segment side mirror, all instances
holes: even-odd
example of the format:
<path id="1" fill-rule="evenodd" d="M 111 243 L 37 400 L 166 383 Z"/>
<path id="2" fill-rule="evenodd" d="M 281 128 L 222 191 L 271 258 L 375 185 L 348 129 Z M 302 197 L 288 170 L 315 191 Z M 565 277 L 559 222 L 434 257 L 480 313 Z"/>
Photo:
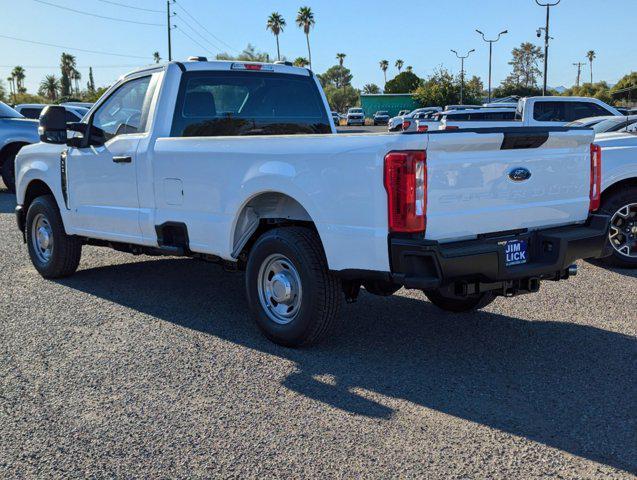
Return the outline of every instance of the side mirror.
<path id="1" fill-rule="evenodd" d="M 66 115 L 66 110 L 63 106 L 51 105 L 47 105 L 43 110 L 40 116 L 39 121 L 38 133 L 41 141 L 46 143 L 57 144 L 66 144 L 67 138 Z"/>

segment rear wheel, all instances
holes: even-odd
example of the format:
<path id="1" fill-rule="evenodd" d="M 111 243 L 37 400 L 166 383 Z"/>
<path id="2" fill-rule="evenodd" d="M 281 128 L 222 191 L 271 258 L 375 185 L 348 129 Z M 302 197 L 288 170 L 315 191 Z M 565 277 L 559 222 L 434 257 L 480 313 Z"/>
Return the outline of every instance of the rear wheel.
<path id="1" fill-rule="evenodd" d="M 637 187 L 629 187 L 616 192 L 604 200 L 601 209 L 604 213 L 611 215 L 609 230 L 609 242 L 612 247 L 612 255 L 602 259 L 603 262 L 614 266 L 626 268 L 637 268 Z"/>
<path id="2" fill-rule="evenodd" d="M 436 306 L 443 310 L 457 313 L 480 309 L 485 307 L 494 301 L 495 295 L 491 292 L 485 292 L 478 294 L 469 295 L 465 297 L 455 297 L 444 294 L 439 290 L 424 291 L 424 292 L 428 299 Z"/>
<path id="3" fill-rule="evenodd" d="M 16 150 L 9 153 L 5 159 L 2 165 L 1 172 L 2 179 L 10 193 L 15 193 L 15 158 L 17 154 L 17 150 Z"/>
<path id="4" fill-rule="evenodd" d="M 44 278 L 57 278 L 70 275 L 76 271 L 80 261 L 82 246 L 81 241 L 74 236 L 70 236 L 65 233 L 61 217 L 57 205 L 53 196 L 47 195 L 36 198 L 29 207 L 26 218 L 26 238 L 30 257 L 35 268 Z"/>
<path id="5" fill-rule="evenodd" d="M 329 272 L 322 246 L 318 237 L 312 230 L 300 227 L 285 227 L 268 231 L 257 240 L 249 255 L 246 274 L 246 289 L 250 308 L 257 325 L 267 338 L 278 344 L 290 347 L 306 346 L 317 343 L 332 331 L 337 321 L 342 298 L 342 287 L 339 279 Z"/>

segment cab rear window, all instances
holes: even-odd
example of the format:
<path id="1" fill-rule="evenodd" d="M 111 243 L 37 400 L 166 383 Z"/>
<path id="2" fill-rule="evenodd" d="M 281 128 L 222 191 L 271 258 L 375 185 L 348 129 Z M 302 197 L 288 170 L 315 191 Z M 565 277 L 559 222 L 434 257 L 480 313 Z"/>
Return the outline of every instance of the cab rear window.
<path id="1" fill-rule="evenodd" d="M 331 127 L 321 96 L 313 79 L 305 76 L 262 72 L 227 72 L 186 72 L 182 77 L 171 132 L 172 137 L 263 135 L 320 134 L 331 133 Z"/>

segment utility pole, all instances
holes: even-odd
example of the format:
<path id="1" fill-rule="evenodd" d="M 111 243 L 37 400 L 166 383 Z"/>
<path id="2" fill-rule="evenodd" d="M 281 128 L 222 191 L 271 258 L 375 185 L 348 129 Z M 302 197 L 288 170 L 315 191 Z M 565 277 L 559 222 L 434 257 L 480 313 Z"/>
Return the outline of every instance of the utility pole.
<path id="1" fill-rule="evenodd" d="M 572 65 L 577 67 L 577 75 L 576 86 L 579 87 L 580 85 L 580 81 L 581 67 L 586 64 L 583 62 L 577 62 Z"/>
<path id="2" fill-rule="evenodd" d="M 461 75 L 460 73 L 461 78 L 460 99 L 460 105 L 464 104 L 463 103 L 464 78 L 464 60 L 469 57 L 470 53 L 474 52 L 475 50 L 476 49 L 472 49 L 464 56 L 460 56 L 456 51 L 452 49 L 451 51 L 461 60 Z"/>
<path id="3" fill-rule="evenodd" d="M 166 0 L 167 10 L 167 23 L 168 45 L 168 61 L 172 61 L 171 37 L 171 21 L 170 4 L 170 0 Z"/>
<path id="4" fill-rule="evenodd" d="M 545 96 L 547 91 L 547 67 L 548 63 L 549 35 L 549 25 L 550 7 L 555 6 L 560 3 L 561 0 L 557 0 L 556 2 L 552 3 L 542 3 L 541 4 L 539 0 L 535 0 L 538 5 L 541 6 L 546 7 L 546 23 L 544 28 L 543 28 L 545 36 L 544 37 L 545 42 L 544 55 L 544 67 L 543 90 L 543 96 Z M 542 28 L 537 30 L 537 36 L 540 37 Z"/>
<path id="5" fill-rule="evenodd" d="M 480 34 L 485 42 L 489 42 L 489 63 L 488 86 L 488 103 L 492 102 L 491 101 L 491 81 L 492 59 L 492 45 L 499 40 L 501 35 L 509 33 L 507 29 L 499 33 L 496 39 L 492 40 L 486 39 L 484 33 L 476 29 L 476 32 Z"/>

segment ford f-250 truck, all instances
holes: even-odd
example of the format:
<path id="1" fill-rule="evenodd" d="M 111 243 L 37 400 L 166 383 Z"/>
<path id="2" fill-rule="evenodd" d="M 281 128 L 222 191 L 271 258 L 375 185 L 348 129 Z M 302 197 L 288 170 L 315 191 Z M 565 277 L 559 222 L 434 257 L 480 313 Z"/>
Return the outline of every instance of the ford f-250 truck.
<path id="1" fill-rule="evenodd" d="M 308 345 L 324 337 L 338 319 L 342 299 L 355 300 L 362 285 L 371 294 L 390 295 L 402 287 L 422 290 L 435 305 L 454 312 L 484 307 L 497 295 L 507 296 L 538 291 L 541 281 L 568 279 L 576 259 L 602 256 L 610 218 L 598 214 L 601 159 L 591 130 L 558 128 L 443 131 L 427 134 L 337 134 L 321 86 L 310 70 L 283 65 L 199 61 L 172 63 L 132 72 L 109 89 L 81 123 L 65 124 L 63 109 L 51 106 L 40 117 L 41 144 L 23 148 L 17 158 L 17 222 L 24 236 L 33 265 L 46 279 L 70 275 L 77 269 L 83 245 L 107 246 L 136 254 L 194 256 L 246 271 L 245 284 L 249 306 L 259 328 L 273 341 L 288 346 Z M 61 156 L 54 151 L 66 144 Z"/>

